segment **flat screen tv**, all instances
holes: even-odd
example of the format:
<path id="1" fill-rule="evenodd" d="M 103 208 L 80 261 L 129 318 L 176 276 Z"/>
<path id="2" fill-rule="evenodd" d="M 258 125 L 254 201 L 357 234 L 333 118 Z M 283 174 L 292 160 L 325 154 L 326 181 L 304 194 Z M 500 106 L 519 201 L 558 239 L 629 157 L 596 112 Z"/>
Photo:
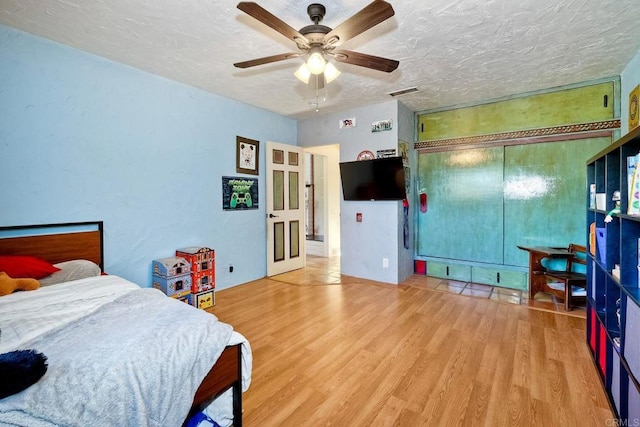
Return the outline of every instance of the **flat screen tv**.
<path id="1" fill-rule="evenodd" d="M 403 166 L 402 157 L 396 157 L 380 158 L 369 160 L 343 162 L 339 164 L 340 169 L 344 201 L 383 201 L 402 200 L 406 198 L 404 170 Z"/>

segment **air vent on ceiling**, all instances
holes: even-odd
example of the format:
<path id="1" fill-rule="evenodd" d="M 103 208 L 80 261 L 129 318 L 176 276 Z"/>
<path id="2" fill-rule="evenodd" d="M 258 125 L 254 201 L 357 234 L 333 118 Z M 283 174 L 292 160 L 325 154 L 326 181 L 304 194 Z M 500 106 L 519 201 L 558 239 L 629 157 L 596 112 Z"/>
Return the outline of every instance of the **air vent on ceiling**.
<path id="1" fill-rule="evenodd" d="M 403 95 L 409 93 L 416 92 L 419 90 L 415 87 L 410 87 L 412 88 L 408 88 L 392 92 L 389 93 L 389 95 L 393 97 Z"/>

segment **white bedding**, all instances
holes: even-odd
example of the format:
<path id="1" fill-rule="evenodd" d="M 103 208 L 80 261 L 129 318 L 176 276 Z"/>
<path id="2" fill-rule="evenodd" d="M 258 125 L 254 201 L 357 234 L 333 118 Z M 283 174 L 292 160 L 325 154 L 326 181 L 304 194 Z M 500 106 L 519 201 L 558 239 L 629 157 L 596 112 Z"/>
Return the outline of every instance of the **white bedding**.
<path id="1" fill-rule="evenodd" d="M 252 360 L 249 344 L 243 336 L 212 315 L 165 296 L 155 289 L 145 289 L 116 276 L 100 276 L 45 287 L 34 291 L 14 293 L 0 298 L 0 352 L 32 348 L 48 356 L 48 370 L 38 383 L 17 394 L 0 400 L 0 425 L 50 426 L 55 425 L 130 425 L 179 426 L 186 416 L 196 389 L 227 344 L 242 343 L 243 369 L 243 392 L 249 386 Z M 231 424 L 225 417 L 230 411 L 227 400 L 213 402 L 210 414 L 216 414 L 223 425 Z"/>
<path id="2" fill-rule="evenodd" d="M 43 287 L 35 291 L 17 292 L 0 298 L 0 353 L 22 348 L 25 343 L 34 338 L 49 331 L 86 315 L 92 312 L 102 305 L 141 287 L 116 276 L 98 276 L 59 284 L 52 286 Z"/>

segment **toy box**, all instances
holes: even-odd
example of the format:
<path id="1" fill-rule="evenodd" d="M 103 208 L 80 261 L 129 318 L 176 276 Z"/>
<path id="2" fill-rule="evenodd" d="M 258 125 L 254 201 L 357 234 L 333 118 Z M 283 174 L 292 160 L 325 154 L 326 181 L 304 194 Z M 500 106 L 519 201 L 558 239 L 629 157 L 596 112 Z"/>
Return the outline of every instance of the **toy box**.
<path id="1" fill-rule="evenodd" d="M 184 295 L 174 295 L 170 297 L 173 298 L 185 303 L 189 304 L 189 295 L 191 294 L 188 294 Z"/>
<path id="2" fill-rule="evenodd" d="M 168 296 L 178 298 L 178 297 L 187 295 L 191 293 L 191 275 L 187 274 L 168 278 L 166 278 L 154 275 L 152 279 L 153 283 L 153 287 L 162 291 Z"/>
<path id="3" fill-rule="evenodd" d="M 176 256 L 184 258 L 191 265 L 192 285 L 192 293 L 199 293 L 207 290 L 211 290 L 215 288 L 215 251 L 207 247 L 201 247 L 195 246 L 176 250 Z"/>
<path id="4" fill-rule="evenodd" d="M 176 250 L 176 256 L 181 257 L 191 264 L 191 269 L 192 273 L 204 273 L 214 269 L 215 250 L 205 247 L 189 247 Z"/>
<path id="5" fill-rule="evenodd" d="M 191 291 L 192 278 L 191 275 L 191 266 L 184 258 L 178 257 L 169 257 L 152 261 L 152 287 L 159 289 L 167 295 L 173 297 L 177 298 L 188 295 Z"/>
<path id="6" fill-rule="evenodd" d="M 200 309 L 205 309 L 211 307 L 215 304 L 215 294 L 213 290 L 203 291 L 205 292 L 193 293 L 189 293 L 189 301 L 190 305 Z"/>
<path id="7" fill-rule="evenodd" d="M 159 277 L 168 278 L 192 273 L 191 272 L 191 265 L 185 258 L 176 256 L 153 260 L 152 265 L 152 274 Z"/>
<path id="8" fill-rule="evenodd" d="M 213 290 L 215 287 L 215 282 L 213 274 L 214 273 L 202 274 L 197 275 L 192 273 L 192 277 L 191 292 L 196 293 L 203 292 L 209 290 Z"/>

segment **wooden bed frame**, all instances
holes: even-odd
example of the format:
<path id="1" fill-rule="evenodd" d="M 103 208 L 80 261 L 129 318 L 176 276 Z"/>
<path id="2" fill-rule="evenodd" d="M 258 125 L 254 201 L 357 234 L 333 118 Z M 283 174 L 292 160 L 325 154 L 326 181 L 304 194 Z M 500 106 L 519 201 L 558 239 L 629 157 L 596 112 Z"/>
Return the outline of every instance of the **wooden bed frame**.
<path id="1" fill-rule="evenodd" d="M 87 259 L 99 265 L 104 273 L 103 234 L 103 221 L 94 221 L 92 222 L 83 222 L 0 227 L 0 255 L 31 255 L 45 260 L 53 264 L 76 259 Z M 195 393 L 191 410 L 187 419 L 195 413 L 204 408 L 209 401 L 231 388 L 233 392 L 233 405 L 234 427 L 242 427 L 242 377 L 241 344 L 231 346 L 227 346 L 217 361 L 206 376 Z"/>

